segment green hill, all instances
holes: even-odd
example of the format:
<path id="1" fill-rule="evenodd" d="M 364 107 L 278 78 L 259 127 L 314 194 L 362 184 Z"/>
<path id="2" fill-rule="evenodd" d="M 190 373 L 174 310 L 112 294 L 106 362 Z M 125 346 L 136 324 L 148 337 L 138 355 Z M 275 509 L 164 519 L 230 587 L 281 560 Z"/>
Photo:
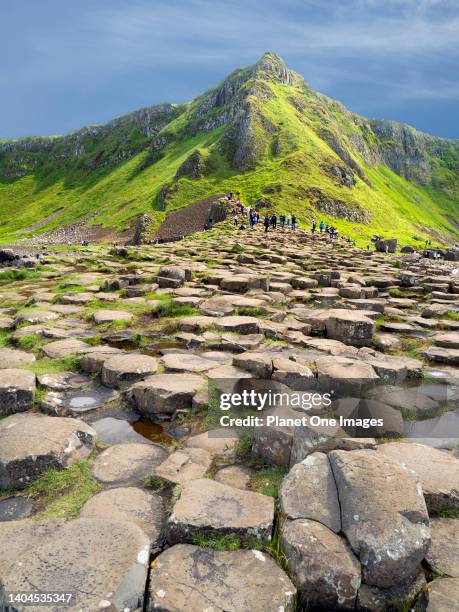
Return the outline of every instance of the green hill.
<path id="1" fill-rule="evenodd" d="M 101 125 L 86 127 L 69 135 L 0 141 L 0 241 L 5 242 L 31 235 L 32 225 L 40 232 L 80 220 L 123 231 L 142 213 L 150 213 L 157 227 L 167 212 L 216 192 L 237 191 L 245 202 L 258 204 L 259 209 L 294 213 L 304 225 L 314 216 L 335 224 L 345 233 L 367 240 L 373 233 L 398 237 L 406 244 L 429 238 L 434 242 L 459 241 L 459 141 L 433 137 L 392 121 L 369 120 L 348 111 L 342 104 L 310 89 L 301 76 L 289 70 L 278 56 L 268 52 L 255 65 L 234 71 L 225 80 L 190 103 L 177 105 L 165 104 L 148 107 Z"/>

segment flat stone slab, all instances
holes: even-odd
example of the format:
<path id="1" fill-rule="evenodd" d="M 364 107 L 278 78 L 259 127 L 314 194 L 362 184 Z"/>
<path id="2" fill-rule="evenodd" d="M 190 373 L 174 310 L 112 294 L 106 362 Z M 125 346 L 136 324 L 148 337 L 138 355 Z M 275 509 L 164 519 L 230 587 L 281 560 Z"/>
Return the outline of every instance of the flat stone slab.
<path id="1" fill-rule="evenodd" d="M 419 444 L 394 442 L 379 445 L 377 450 L 386 456 L 390 457 L 409 470 L 414 474 L 421 484 L 427 507 L 430 512 L 437 512 L 444 509 L 453 508 L 459 508 L 459 460 L 450 453 Z"/>
<path id="2" fill-rule="evenodd" d="M 448 332 L 450 333 L 445 333 L 434 335 L 433 339 L 436 345 L 442 347 L 446 348 L 459 349 L 459 332 Z"/>
<path id="3" fill-rule="evenodd" d="M 54 417 L 33 413 L 22 413 L 13 415 L 0 420 L 0 489 L 24 488 L 30 481 L 37 477 L 45 470 L 49 468 L 56 468 L 63 469 L 69 465 L 88 456 L 94 448 L 97 436 L 96 432 L 87 424 L 77 419 Z"/>
<path id="4" fill-rule="evenodd" d="M 375 325 L 373 321 L 366 315 L 358 311 L 340 309 L 330 310 L 325 324 L 328 337 L 353 346 L 367 346 L 370 344 Z"/>
<path id="5" fill-rule="evenodd" d="M 34 355 L 20 350 L 5 348 L 0 348 L 0 369 L 8 369 L 31 364 L 36 360 Z"/>
<path id="6" fill-rule="evenodd" d="M 287 561 L 288 570 L 304 599 L 314 609 L 318 608 L 326 610 L 353 610 L 361 580 L 361 571 L 359 563 L 345 539 L 337 535 L 319 522 L 303 519 L 293 520 L 286 520 L 281 529 L 281 545 Z"/>
<path id="7" fill-rule="evenodd" d="M 42 347 L 42 349 L 45 355 L 51 358 L 60 358 L 73 355 L 83 354 L 95 349 L 95 348 L 80 340 L 71 338 L 69 339 L 58 340 L 47 344 Z"/>
<path id="8" fill-rule="evenodd" d="M 430 361 L 431 361 L 453 365 L 459 365 L 459 349 L 451 348 L 446 348 L 439 346 L 431 346 L 422 354 Z"/>
<path id="9" fill-rule="evenodd" d="M 35 391 L 35 374 L 27 370 L 12 368 L 0 369 L 0 417 L 6 416 L 12 414 L 25 411 L 33 406 Z"/>
<path id="10" fill-rule="evenodd" d="M 100 408 L 112 403 L 119 399 L 119 393 L 113 389 L 111 389 L 90 380 L 79 391 L 75 390 L 71 391 L 51 391 L 45 394 L 40 403 L 41 410 L 49 414 L 61 416 L 77 416 L 86 412 Z"/>
<path id="11" fill-rule="evenodd" d="M 198 390 L 206 384 L 203 378 L 195 374 L 182 373 L 180 374 L 160 374 L 152 376 L 141 382 L 134 384 L 129 393 L 129 397 L 141 412 L 147 414 L 173 414 L 176 410 L 191 409 L 193 397 Z"/>
<path id="12" fill-rule="evenodd" d="M 134 487 L 121 487 L 102 491 L 87 501 L 79 513 L 82 518 L 91 518 L 114 521 L 126 521 L 135 524 L 143 530 L 154 546 L 160 541 L 165 519 L 163 501 L 157 494 Z"/>
<path id="13" fill-rule="evenodd" d="M 167 370 L 172 371 L 185 371 L 197 373 L 204 372 L 213 368 L 219 363 L 214 360 L 208 359 L 192 353 L 181 352 L 179 353 L 172 353 L 164 355 L 161 360 Z"/>
<path id="14" fill-rule="evenodd" d="M 456 578 L 459 578 L 459 519 L 441 518 L 433 518 L 430 523 L 431 535 L 431 544 L 426 555 L 426 560 L 434 572 Z"/>
<path id="15" fill-rule="evenodd" d="M 205 450 L 214 458 L 227 461 L 234 461 L 239 441 L 237 431 L 232 431 L 225 428 L 220 428 L 192 436 L 187 439 L 185 444 L 187 448 L 200 448 Z"/>
<path id="16" fill-rule="evenodd" d="M 127 443 L 115 445 L 105 450 L 98 456 L 93 465 L 92 470 L 93 477 L 101 483 L 114 486 L 118 486 L 138 483 L 147 477 L 153 475 L 155 468 L 163 462 L 167 456 L 167 452 L 159 445 L 155 444 Z"/>
<path id="17" fill-rule="evenodd" d="M 459 579 L 449 578 L 438 578 L 429 584 L 428 591 L 428 603 L 426 609 L 427 612 L 452 612 L 455 608 L 459 599 Z"/>
<path id="18" fill-rule="evenodd" d="M 212 464 L 212 458 L 210 454 L 203 449 L 197 448 L 184 448 L 174 452 L 165 459 L 155 470 L 156 475 L 176 484 L 183 484 L 203 477 Z"/>
<path id="19" fill-rule="evenodd" d="M 218 551 L 185 544 L 179 544 L 166 550 L 155 560 L 150 577 L 148 612 L 159 610 L 219 611 L 240 612 L 292 611 L 296 589 L 286 573 L 275 563 L 271 557 L 257 550 Z"/>
<path id="20" fill-rule="evenodd" d="M 351 390 L 357 387 L 366 386 L 376 382 L 379 378 L 372 366 L 361 361 L 345 357 L 336 357 L 329 356 L 316 359 L 315 363 L 317 367 L 319 386 L 328 392 L 332 389 L 343 390 Z"/>
<path id="21" fill-rule="evenodd" d="M 120 388 L 147 377 L 156 372 L 158 365 L 158 361 L 153 357 L 146 355 L 134 353 L 128 353 L 113 356 L 103 361 L 102 372 L 102 382 L 105 386 Z"/>
<path id="22" fill-rule="evenodd" d="M 254 473 L 254 470 L 244 465 L 233 465 L 224 467 L 218 470 L 214 476 L 214 480 L 228 486 L 244 490 L 248 488 L 252 477 Z"/>
<path id="23" fill-rule="evenodd" d="M 281 513 L 290 519 L 310 519 L 320 522 L 337 534 L 341 529 L 340 509 L 337 490 L 330 464 L 327 457 L 324 453 L 313 453 L 301 462 L 293 466 L 289 473 L 284 477 L 280 490 L 279 498 Z"/>
<path id="24" fill-rule="evenodd" d="M 19 325 L 23 323 L 27 323 L 34 324 L 43 323 L 51 321 L 58 319 L 60 315 L 56 312 L 43 310 L 29 310 L 31 311 L 26 311 L 15 319 L 15 325 Z"/>
<path id="25" fill-rule="evenodd" d="M 222 535 L 233 533 L 243 538 L 254 536 L 262 540 L 270 540 L 274 517 L 274 498 L 257 493 L 236 489 L 208 479 L 198 479 L 185 484 L 169 518 L 167 528 L 167 538 L 169 543 L 191 542 L 196 534 L 203 532 L 215 535 Z"/>
<path id="26" fill-rule="evenodd" d="M 215 319 L 215 323 L 216 328 L 224 332 L 236 332 L 242 334 L 253 334 L 258 333 L 259 327 L 259 321 L 257 318 L 249 316 L 226 316 Z"/>
<path id="27" fill-rule="evenodd" d="M 364 583 L 382 588 L 389 588 L 402 581 L 415 576 L 418 566 L 426 554 L 430 541 L 429 520 L 421 487 L 414 475 L 391 458 L 371 450 L 341 451 L 337 450 L 328 453 L 338 491 L 341 508 L 342 530 L 362 564 L 362 572 Z"/>
<path id="28" fill-rule="evenodd" d="M 38 381 L 42 387 L 45 387 L 53 391 L 63 391 L 76 390 L 88 384 L 90 380 L 87 376 L 72 372 L 55 372 L 57 373 L 39 374 L 37 376 Z"/>
<path id="29" fill-rule="evenodd" d="M 132 313 L 126 311 L 120 310 L 116 310 L 100 309 L 93 314 L 93 321 L 97 324 L 111 323 L 117 321 L 132 321 L 134 317 Z"/>
<path id="30" fill-rule="evenodd" d="M 38 522 L 30 519 L 0 523 L 0 540 L 9 544 L 0 561 L 0 574 L 2 578 L 2 585 L 6 591 L 31 591 L 31 585 L 39 585 L 41 591 L 52 592 L 77 593 L 77 602 L 70 609 L 99 610 L 103 609 L 120 610 L 142 608 L 149 560 L 150 540 L 140 528 L 131 522 L 81 518 L 65 523 L 60 521 Z M 46 611 L 59 612 L 63 609 L 62 605 L 46 606 Z"/>

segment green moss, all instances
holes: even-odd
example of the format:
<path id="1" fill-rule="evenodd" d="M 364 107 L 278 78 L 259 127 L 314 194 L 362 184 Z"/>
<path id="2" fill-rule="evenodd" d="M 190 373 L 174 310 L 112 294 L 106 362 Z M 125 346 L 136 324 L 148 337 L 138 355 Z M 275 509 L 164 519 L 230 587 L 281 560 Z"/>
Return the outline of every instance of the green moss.
<path id="1" fill-rule="evenodd" d="M 102 488 L 91 476 L 92 459 L 86 459 L 75 463 L 63 470 L 49 469 L 27 487 L 27 494 L 35 499 L 35 503 L 42 509 L 35 517 L 42 519 L 49 519 L 64 518 L 69 519 L 77 517 L 84 503 Z"/>
<path id="2" fill-rule="evenodd" d="M 77 371 L 81 357 L 80 355 L 73 355 L 58 359 L 54 359 L 46 357 L 39 359 L 34 362 L 22 367 L 25 369 L 32 371 L 37 375 L 60 372 L 67 371 Z"/>
<path id="3" fill-rule="evenodd" d="M 275 466 L 264 468 L 258 471 L 252 476 L 250 485 L 251 489 L 259 493 L 276 498 L 278 497 L 280 486 L 284 477 L 289 472 L 286 466 Z"/>

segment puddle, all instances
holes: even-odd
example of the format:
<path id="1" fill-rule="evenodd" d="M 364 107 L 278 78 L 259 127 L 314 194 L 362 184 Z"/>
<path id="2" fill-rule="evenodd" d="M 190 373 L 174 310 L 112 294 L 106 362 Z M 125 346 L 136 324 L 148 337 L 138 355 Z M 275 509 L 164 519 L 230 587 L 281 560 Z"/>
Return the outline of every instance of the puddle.
<path id="1" fill-rule="evenodd" d="M 99 440 L 103 443 L 110 445 L 129 442 L 149 444 L 150 443 L 157 443 L 165 445 L 169 445 L 173 442 L 173 438 L 166 433 L 161 425 L 148 422 L 144 422 L 139 420 L 131 422 L 123 419 L 112 417 L 105 417 L 89 423 L 97 431 Z"/>
<path id="2" fill-rule="evenodd" d="M 138 434 L 150 441 L 166 445 L 170 445 L 173 441 L 173 438 L 165 432 L 163 427 L 161 425 L 147 421 L 138 420 L 134 422 L 130 423 L 130 427 Z"/>

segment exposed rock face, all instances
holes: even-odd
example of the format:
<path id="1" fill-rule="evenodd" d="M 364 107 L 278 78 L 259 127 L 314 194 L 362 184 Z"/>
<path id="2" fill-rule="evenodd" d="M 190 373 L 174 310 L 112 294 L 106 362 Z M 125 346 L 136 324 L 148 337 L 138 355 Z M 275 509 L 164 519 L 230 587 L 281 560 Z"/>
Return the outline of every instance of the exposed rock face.
<path id="1" fill-rule="evenodd" d="M 29 414 L 24 413 L 13 415 L 0 420 L 0 489 L 24 488 L 28 483 L 49 468 L 58 468 L 62 469 L 75 462 L 88 456 L 94 447 L 97 436 L 96 432 L 88 425 L 76 419 L 44 416 L 40 414 Z"/>
<path id="2" fill-rule="evenodd" d="M 378 252 L 389 253 L 393 253 L 396 251 L 397 245 L 397 239 L 388 239 L 384 240 L 380 240 L 375 243 L 375 247 Z"/>
<path id="3" fill-rule="evenodd" d="M 176 173 L 175 178 L 179 178 L 183 176 L 193 179 L 199 178 L 203 174 L 204 170 L 204 162 L 202 154 L 199 150 L 196 150 L 180 165 Z"/>
<path id="4" fill-rule="evenodd" d="M 168 542 L 172 544 L 180 542 L 191 542 L 195 534 L 202 533 L 221 535 L 233 533 L 243 538 L 254 536 L 262 540 L 270 540 L 274 517 L 274 502 L 273 498 L 256 493 L 233 488 L 208 479 L 192 480 L 183 486 L 179 500 L 175 504 L 173 511 L 168 521 L 167 532 Z"/>
<path id="5" fill-rule="evenodd" d="M 160 555 L 154 564 L 150 578 L 150 594 L 148 608 L 149 612 L 160 609 L 167 610 L 209 610 L 233 612 L 264 612 L 268 610 L 277 610 L 292 611 L 296 589 L 288 577 L 269 556 L 257 550 L 239 550 L 232 552 L 220 552 L 191 545 L 179 544 L 168 549 Z"/>
<path id="6" fill-rule="evenodd" d="M 0 369 L 0 417 L 24 411 L 32 407 L 35 391 L 35 374 L 25 370 L 10 368 Z"/>
<path id="7" fill-rule="evenodd" d="M 422 492 L 422 488 L 413 476 L 395 461 L 368 450 L 346 451 L 332 451 L 329 456 L 336 482 L 341 509 L 342 529 L 362 565 L 363 580 L 368 584 L 384 588 L 390 587 L 400 582 L 402 577 L 414 576 L 418 565 L 424 557 L 430 543 L 429 520 Z"/>
<path id="8" fill-rule="evenodd" d="M 337 534 L 341 529 L 340 509 L 337 491 L 332 471 L 327 456 L 318 452 L 310 455 L 300 463 L 294 465 L 283 481 L 279 494 L 280 508 L 283 515 L 290 519 L 309 519 L 320 522 Z"/>
<path id="9" fill-rule="evenodd" d="M 76 593 L 79 600 L 72 602 L 72 609 L 98 610 L 102 607 L 118 611 L 142 608 L 149 557 L 150 541 L 143 531 L 134 523 L 97 519 L 81 518 L 65 523 L 60 521 L 40 522 L 30 519 L 0 523 L 0 539 L 9 543 L 0 560 L 0 574 L 5 591 L 30 591 L 31 585 L 39 585 L 44 592 Z M 59 612 L 63 609 L 61 604 L 45 607 L 51 612 Z M 0 605 L 4 602 L 0 590 Z M 33 606 L 32 610 L 41 609 Z"/>
<path id="10" fill-rule="evenodd" d="M 289 571 L 294 582 L 305 600 L 311 605 L 320 609 L 337 610 L 354 610 L 356 598 L 361 581 L 361 574 L 360 565 L 346 541 L 318 522 L 302 519 L 292 521 L 287 520 L 282 527 L 281 540 Z"/>
<path id="11" fill-rule="evenodd" d="M 435 518 L 431 520 L 430 526 L 432 541 L 426 556 L 426 560 L 432 570 L 438 574 L 452 577 L 459 578 L 459 519 Z"/>
<path id="12" fill-rule="evenodd" d="M 421 483 L 427 507 L 430 513 L 449 508 L 459 508 L 459 461 L 449 453 L 418 444 L 388 443 L 378 446 L 378 451 L 393 459 L 412 472 Z"/>

